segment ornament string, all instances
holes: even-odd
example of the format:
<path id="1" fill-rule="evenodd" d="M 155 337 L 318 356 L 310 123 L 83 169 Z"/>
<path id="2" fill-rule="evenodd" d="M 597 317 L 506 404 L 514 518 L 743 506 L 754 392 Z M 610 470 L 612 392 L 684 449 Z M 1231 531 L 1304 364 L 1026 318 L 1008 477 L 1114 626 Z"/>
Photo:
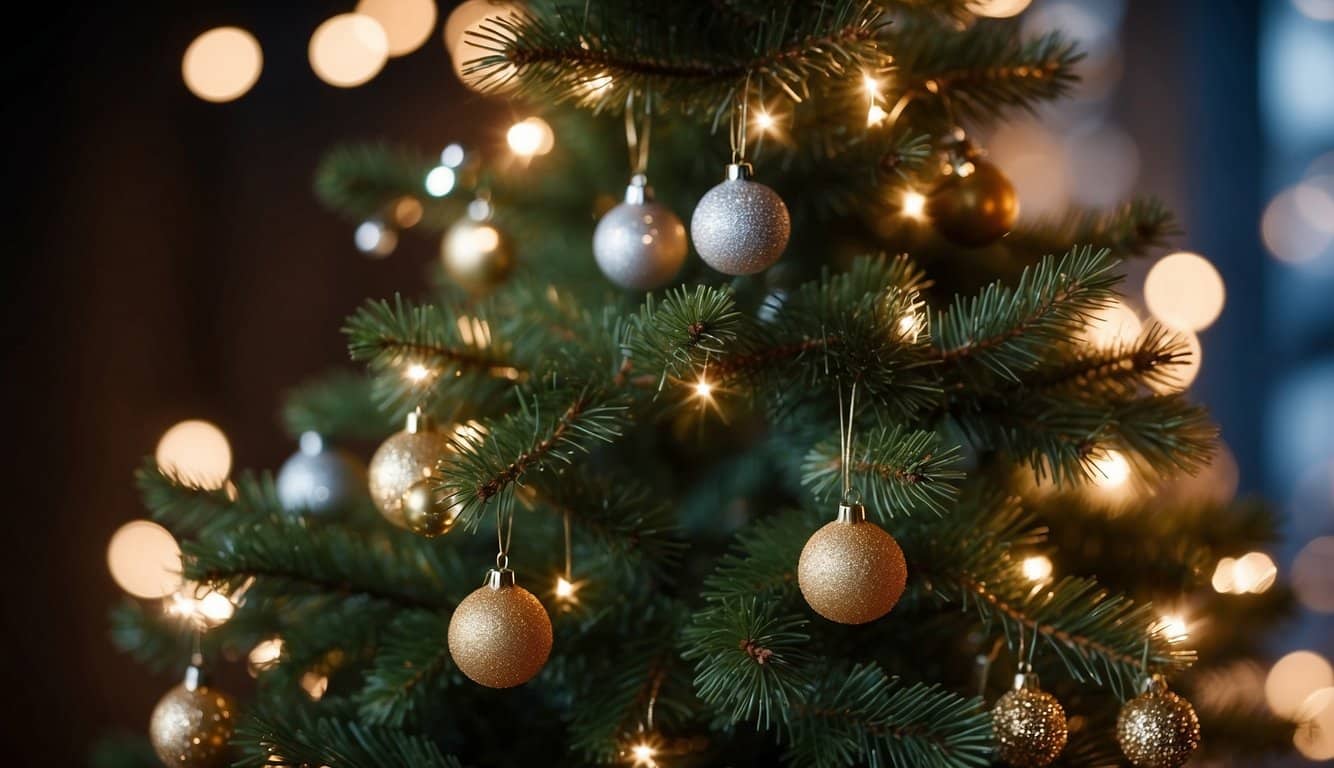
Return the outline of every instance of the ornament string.
<path id="1" fill-rule="evenodd" d="M 496 557 L 497 570 L 504 570 L 508 569 L 509 560 L 508 556 L 512 535 L 514 512 L 513 494 L 507 494 L 500 499 L 497 508 L 497 533 L 498 553 Z"/>
<path id="2" fill-rule="evenodd" d="M 572 583 L 572 545 L 570 515 L 567 509 L 563 515 L 564 551 L 565 558 L 564 563 L 564 576 L 567 583 Z"/>
<path id="3" fill-rule="evenodd" d="M 637 113 L 635 106 L 635 98 L 636 92 L 632 89 L 627 96 L 625 115 L 625 130 L 632 174 L 644 174 L 647 170 L 651 129 L 652 105 L 651 93 L 644 93 L 642 111 Z"/>
<path id="4" fill-rule="evenodd" d="M 741 97 L 736 103 L 731 111 L 729 134 L 731 149 L 732 164 L 743 164 L 745 160 L 747 138 L 746 131 L 751 73 L 748 70 L 743 86 Z"/>
<path id="5" fill-rule="evenodd" d="M 860 492 L 851 487 L 851 471 L 853 436 L 853 421 L 855 413 L 855 403 L 857 384 L 855 380 L 850 388 L 849 402 L 845 420 L 841 387 L 837 389 L 838 394 L 840 429 L 840 453 L 842 496 L 844 503 L 856 503 L 860 501 Z"/>

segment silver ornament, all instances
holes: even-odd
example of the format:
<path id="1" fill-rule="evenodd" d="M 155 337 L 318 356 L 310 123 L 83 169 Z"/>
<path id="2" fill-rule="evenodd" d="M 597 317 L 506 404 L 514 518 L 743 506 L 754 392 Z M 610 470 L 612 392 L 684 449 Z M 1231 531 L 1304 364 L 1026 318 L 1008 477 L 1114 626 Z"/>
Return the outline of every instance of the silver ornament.
<path id="1" fill-rule="evenodd" d="M 732 164 L 727 166 L 725 180 L 707 192 L 695 208 L 691 223 L 691 237 L 700 256 L 711 268 L 730 275 L 747 275 L 757 273 L 773 265 L 781 256 L 789 239 L 791 224 L 788 209 L 777 193 L 765 185 L 748 180 L 748 165 Z"/>
<path id="2" fill-rule="evenodd" d="M 635 174 L 627 188 L 624 201 L 607 212 L 598 223 L 594 233 L 593 248 L 596 260 L 603 273 L 614 283 L 627 289 L 648 290 L 662 286 L 675 276 L 684 262 L 688 249 L 684 225 L 674 212 L 664 205 L 653 201 L 652 193 L 643 174 Z"/>
<path id="3" fill-rule="evenodd" d="M 341 451 L 326 448 L 321 437 L 316 432 L 305 432 L 300 439 L 300 449 L 283 464 L 276 478 L 276 488 L 280 502 L 285 510 L 294 514 L 304 512 L 317 516 L 329 515 L 342 507 L 351 495 L 364 484 L 365 469 L 355 458 Z"/>

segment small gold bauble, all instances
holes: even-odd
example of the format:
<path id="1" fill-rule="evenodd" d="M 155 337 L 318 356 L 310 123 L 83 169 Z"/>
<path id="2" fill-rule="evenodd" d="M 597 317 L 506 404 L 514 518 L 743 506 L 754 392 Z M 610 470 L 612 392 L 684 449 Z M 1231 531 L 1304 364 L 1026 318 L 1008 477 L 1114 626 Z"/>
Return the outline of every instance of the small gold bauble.
<path id="1" fill-rule="evenodd" d="M 432 428 L 429 420 L 421 412 L 409 415 L 409 423 L 406 429 L 393 435 L 384 442 L 372 457 L 368 470 L 369 490 L 374 503 L 388 521 L 399 527 L 408 528 L 404 506 L 405 495 L 416 483 L 434 478 L 436 463 L 451 450 L 448 434 Z"/>
<path id="2" fill-rule="evenodd" d="M 514 267 L 513 250 L 508 236 L 491 222 L 465 218 L 450 227 L 442 242 L 441 256 L 444 268 L 448 275 L 468 291 L 480 293 L 494 288 L 506 279 Z"/>
<path id="3" fill-rule="evenodd" d="M 862 505 L 842 505 L 838 519 L 817 530 L 806 543 L 801 553 L 798 566 L 798 584 L 803 596 L 812 609 L 829 620 L 847 624 L 863 624 L 879 618 L 893 609 L 905 589 L 907 570 L 904 554 L 895 539 L 877 525 L 866 520 Z"/>
<path id="4" fill-rule="evenodd" d="M 512 571 L 490 571 L 487 584 L 473 592 L 460 603 L 452 615 L 448 630 L 448 646 L 455 664 L 468 678 L 481 685 L 493 688 L 507 688 L 521 685 L 537 675 L 546 663 L 553 643 L 552 626 L 546 610 L 532 593 L 514 584 Z"/>
<path id="5" fill-rule="evenodd" d="M 993 724 L 1000 759 L 1017 768 L 1039 768 L 1051 764 L 1060 754 L 1067 742 L 1068 734 L 1067 720 L 1063 708 L 1054 696 L 1037 688 L 1033 675 L 1020 675 L 1017 679 L 1017 687 L 1000 697 L 992 711 Z"/>
<path id="6" fill-rule="evenodd" d="M 185 768 L 212 768 L 228 765 L 227 745 L 235 726 L 236 706 L 231 697 L 207 686 L 199 685 L 192 690 L 183 683 L 167 692 L 152 711 L 149 729 L 150 740 L 159 759 L 167 766 L 181 766 Z"/>
<path id="7" fill-rule="evenodd" d="M 991 243 L 1008 233 L 1014 224 L 1018 214 L 1019 202 L 1012 184 L 994 164 L 978 159 L 963 165 L 973 169 L 966 175 L 956 172 L 942 178 L 927 198 L 926 211 L 937 231 L 951 242 L 968 247 L 980 247 Z"/>
<path id="8" fill-rule="evenodd" d="M 1117 738 L 1123 752 L 1132 764 L 1140 768 L 1181 768 L 1199 746 L 1201 738 L 1199 721 L 1191 704 L 1185 699 L 1170 691 L 1159 675 L 1148 683 L 1146 692 L 1123 705 L 1117 720 Z"/>
<path id="9" fill-rule="evenodd" d="M 405 524 L 408 529 L 427 538 L 433 538 L 447 533 L 454 527 L 459 511 L 459 506 L 447 500 L 439 498 L 433 489 L 431 480 L 421 480 L 409 487 L 402 499 L 402 508 Z"/>

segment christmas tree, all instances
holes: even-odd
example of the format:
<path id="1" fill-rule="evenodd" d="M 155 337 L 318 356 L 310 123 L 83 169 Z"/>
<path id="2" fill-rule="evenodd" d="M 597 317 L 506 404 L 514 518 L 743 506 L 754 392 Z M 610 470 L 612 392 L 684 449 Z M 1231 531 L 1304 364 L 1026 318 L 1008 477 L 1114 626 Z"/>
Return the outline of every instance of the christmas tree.
<path id="1" fill-rule="evenodd" d="M 152 460 L 137 475 L 148 511 L 182 542 L 185 585 L 166 612 L 129 600 L 112 615 L 117 644 L 157 669 L 189 672 L 153 714 L 152 746 L 169 765 L 328 766 L 584 765 L 1182 766 L 1194 755 L 1233 756 L 1285 751 L 1295 724 L 1207 694 L 1220 671 L 1257 653 L 1263 632 L 1291 607 L 1281 586 L 1242 601 L 1210 588 L 1215 563 L 1272 542 L 1276 523 L 1263 505 L 1215 499 L 1182 480 L 1209 468 L 1217 430 L 1188 393 L 1191 344 L 1174 329 L 1151 323 L 1133 336 L 1108 330 L 1126 260 L 1161 255 L 1177 233 L 1170 213 L 1151 198 L 1039 222 L 1016 221 L 1021 199 L 977 137 L 986 127 L 1065 96 L 1077 81 L 1080 46 L 1059 33 L 1026 38 L 1016 23 L 979 17 L 966 0 L 535 1 L 519 7 L 474 1 L 459 73 L 474 88 L 541 114 L 510 129 L 510 147 L 452 147 L 441 157 L 381 144 L 333 150 L 317 176 L 319 198 L 363 226 L 358 242 L 374 251 L 401 228 L 439 234 L 442 258 L 429 283 L 365 303 L 342 328 L 358 372 L 338 371 L 292 390 L 282 416 L 303 447 L 278 473 L 240 473 L 228 486 Z M 210 684 L 205 672 L 248 656 L 257 690 L 239 702 Z M 381 442 L 367 469 L 334 445 Z"/>

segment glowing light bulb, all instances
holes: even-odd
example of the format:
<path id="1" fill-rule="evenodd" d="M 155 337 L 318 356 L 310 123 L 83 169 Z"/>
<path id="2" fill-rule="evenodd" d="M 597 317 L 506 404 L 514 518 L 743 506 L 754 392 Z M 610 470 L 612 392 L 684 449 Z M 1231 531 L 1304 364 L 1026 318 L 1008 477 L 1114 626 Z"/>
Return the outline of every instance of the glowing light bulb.
<path id="1" fill-rule="evenodd" d="M 327 691 L 329 683 L 328 676 L 316 671 L 309 671 L 303 675 L 300 684 L 311 700 L 315 701 L 319 701 Z"/>
<path id="2" fill-rule="evenodd" d="M 902 215 L 908 218 L 916 220 L 921 220 L 925 218 L 926 196 L 914 190 L 908 190 L 903 193 L 900 207 Z"/>
<path id="3" fill-rule="evenodd" d="M 712 385 L 705 379 L 702 376 L 693 386 L 696 396 L 707 399 L 712 397 L 711 396 L 713 389 Z"/>
<path id="4" fill-rule="evenodd" d="M 408 365 L 404 372 L 404 376 L 410 381 L 417 383 L 421 382 L 430 376 L 431 371 L 428 367 L 420 363 L 413 363 Z"/>
<path id="5" fill-rule="evenodd" d="M 1211 584 L 1215 591 L 1221 594 L 1229 594 L 1234 592 L 1235 586 L 1234 570 L 1237 560 L 1230 557 L 1223 557 L 1217 564 L 1211 580 Z"/>
<path id="6" fill-rule="evenodd" d="M 873 104 L 868 108 L 867 117 L 867 126 L 872 127 L 880 124 L 888 117 L 888 113 L 877 104 Z"/>
<path id="7" fill-rule="evenodd" d="M 922 329 L 922 318 L 916 314 L 911 312 L 901 316 L 896 325 L 897 332 L 901 338 L 910 341 L 916 341 Z"/>
<path id="8" fill-rule="evenodd" d="M 256 676 L 260 673 L 276 666 L 280 662 L 283 650 L 283 640 L 276 636 L 261 641 L 248 653 L 247 664 L 248 670 L 252 676 Z"/>
<path id="9" fill-rule="evenodd" d="M 761 130 L 766 131 L 773 128 L 776 122 L 774 117 L 765 110 L 760 110 L 756 115 L 754 121 L 755 125 Z"/>
<path id="10" fill-rule="evenodd" d="M 196 38 L 185 51 L 182 62 L 182 76 L 189 90 L 203 100 L 216 103 L 232 101 L 247 93 L 258 79 L 262 68 L 262 53 L 259 43 L 248 31 L 237 27 L 219 27 L 205 32 Z"/>
<path id="11" fill-rule="evenodd" d="M 555 589 L 555 595 L 559 601 L 574 602 L 577 589 L 577 585 L 562 576 L 557 578 Z"/>
<path id="12" fill-rule="evenodd" d="M 308 55 L 312 69 L 320 79 L 331 85 L 346 88 L 358 86 L 372 79 L 385 66 L 389 53 L 389 42 L 384 27 L 373 17 L 358 13 L 346 13 L 334 16 L 323 23 L 314 31 L 309 44 Z"/>
<path id="13" fill-rule="evenodd" d="M 1053 565 L 1051 561 L 1048 557 L 1041 555 L 1026 557 L 1022 563 L 1022 571 L 1026 579 L 1035 582 L 1044 582 L 1051 576 L 1053 569 Z"/>
<path id="14" fill-rule="evenodd" d="M 968 9 L 977 15 L 995 18 L 1008 18 L 1017 15 L 1026 9 L 1030 4 L 1032 0 L 975 0 L 968 5 Z"/>
<path id="15" fill-rule="evenodd" d="M 219 489 L 226 483 L 232 460 L 231 450 L 225 435 L 219 428 L 209 422 L 201 420 L 186 420 L 178 423 L 167 430 L 160 439 L 156 447 L 155 458 L 159 467 L 179 481 L 205 489 Z"/>
<path id="16" fill-rule="evenodd" d="M 1120 452 L 1109 449 L 1099 456 L 1092 459 L 1092 482 L 1100 487 L 1110 489 L 1121 487 L 1129 479 L 1131 471 L 1129 463 Z"/>
<path id="17" fill-rule="evenodd" d="M 147 599 L 167 597 L 181 585 L 181 554 L 178 544 L 170 532 L 162 526 L 147 520 L 136 520 L 121 526 L 112 536 L 107 548 L 107 564 L 113 579 L 122 590 L 136 597 Z"/>
<path id="18" fill-rule="evenodd" d="M 868 95 L 874 98 L 879 94 L 880 84 L 878 80 L 869 73 L 863 73 L 863 85 Z"/>
<path id="19" fill-rule="evenodd" d="M 1274 562 L 1267 554 L 1260 552 L 1250 552 L 1237 560 L 1232 568 L 1233 590 L 1236 594 L 1252 593 L 1257 594 L 1267 591 L 1276 581 L 1277 568 Z"/>
<path id="20" fill-rule="evenodd" d="M 642 742 L 631 746 L 630 751 L 634 766 L 646 768 L 651 768 L 657 764 L 655 758 L 657 754 L 656 748 L 647 743 Z"/>
<path id="21" fill-rule="evenodd" d="M 530 117 L 511 126 L 507 133 L 507 142 L 511 150 L 520 157 L 530 157 L 547 154 L 554 146 L 554 135 L 548 123 L 537 117 Z"/>
<path id="22" fill-rule="evenodd" d="M 1185 619 L 1180 614 L 1169 614 L 1161 617 L 1153 628 L 1170 643 L 1176 644 L 1185 641 L 1189 636 L 1189 628 Z"/>
<path id="23" fill-rule="evenodd" d="M 453 189 L 456 182 L 456 172 L 445 164 L 434 168 L 426 174 L 424 186 L 428 194 L 437 198 L 447 196 Z"/>

